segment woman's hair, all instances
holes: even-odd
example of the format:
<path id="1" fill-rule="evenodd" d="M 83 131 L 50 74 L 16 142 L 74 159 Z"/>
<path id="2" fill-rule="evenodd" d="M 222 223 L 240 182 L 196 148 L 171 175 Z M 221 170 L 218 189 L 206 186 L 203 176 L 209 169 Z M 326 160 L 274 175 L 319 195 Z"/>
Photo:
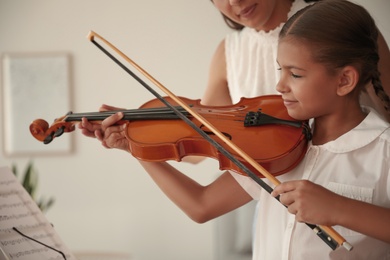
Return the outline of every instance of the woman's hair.
<path id="1" fill-rule="evenodd" d="M 314 61 L 322 63 L 331 71 L 349 65 L 353 66 L 359 71 L 359 81 L 357 85 L 357 89 L 364 90 L 365 85 L 371 82 L 374 88 L 376 94 L 382 101 L 387 112 L 390 112 L 390 100 L 386 93 L 383 89 L 378 68 L 378 64 L 379 58 L 377 41 L 379 32 L 372 17 L 363 7 L 344 0 L 324 0 L 318 2 L 299 11 L 286 22 L 279 35 L 279 41 L 286 40 L 292 40 L 305 43 L 313 49 L 312 53 Z"/>
<path id="2" fill-rule="evenodd" d="M 242 30 L 245 26 L 242 25 L 232 20 L 226 16 L 222 13 L 221 14 L 224 20 L 228 27 L 234 30 L 238 30 L 236 31 Z M 321 0 L 303 0 L 308 3 L 311 2 L 316 2 Z M 213 2 L 213 0 L 210 1 Z"/>

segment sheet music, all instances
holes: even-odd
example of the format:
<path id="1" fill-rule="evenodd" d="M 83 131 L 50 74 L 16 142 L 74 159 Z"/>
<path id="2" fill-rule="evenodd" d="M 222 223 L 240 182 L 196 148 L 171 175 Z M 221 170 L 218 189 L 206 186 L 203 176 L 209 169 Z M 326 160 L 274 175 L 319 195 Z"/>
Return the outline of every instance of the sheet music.
<path id="1" fill-rule="evenodd" d="M 9 168 L 5 167 L 0 167 L 0 259 L 11 260 L 63 260 L 64 258 L 60 253 L 22 236 L 13 229 L 13 227 L 17 228 L 20 232 L 65 254 L 67 260 L 77 260 L 63 243 L 53 227 L 43 214 L 39 208 L 17 179 Z"/>

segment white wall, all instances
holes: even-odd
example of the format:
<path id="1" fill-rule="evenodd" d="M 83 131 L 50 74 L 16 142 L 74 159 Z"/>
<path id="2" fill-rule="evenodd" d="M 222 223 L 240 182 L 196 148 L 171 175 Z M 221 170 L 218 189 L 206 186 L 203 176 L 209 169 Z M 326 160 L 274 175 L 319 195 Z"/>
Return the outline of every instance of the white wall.
<path id="1" fill-rule="evenodd" d="M 21 0 L 0 0 L 0 54 L 8 53 L 65 52 L 71 54 L 71 67 L 72 111 L 77 112 L 96 111 L 102 103 L 131 108 L 135 108 L 153 97 L 89 42 L 85 37 L 90 30 L 94 30 L 109 40 L 171 90 L 180 95 L 195 99 L 201 97 L 206 83 L 210 57 L 218 43 L 228 31 L 219 14 L 208 0 L 182 0 L 150 1 L 114 0 L 110 1 L 94 0 L 70 0 L 66 1 L 46 0 L 25 1 Z M 40 174 L 40 195 L 56 197 L 56 205 L 46 214 L 69 248 L 74 251 L 89 250 L 129 252 L 138 260 L 163 259 L 213 259 L 213 222 L 200 225 L 192 222 L 164 196 L 130 155 L 118 151 L 103 149 L 96 140 L 84 138 L 78 131 L 72 134 L 75 145 L 73 154 L 58 156 L 29 156 L 7 157 L 0 151 L 0 166 L 16 164 L 21 170 L 31 158 Z M 389 19 L 390 2 L 386 0 L 365 1 L 358 0 L 372 12 L 389 43 L 390 36 Z M 206 183 L 213 179 L 218 171 L 217 162 L 208 160 L 197 167 L 181 164 L 177 166 L 201 182 Z M 32 138 L 26 128 L 26 135 L 20 138 Z"/>

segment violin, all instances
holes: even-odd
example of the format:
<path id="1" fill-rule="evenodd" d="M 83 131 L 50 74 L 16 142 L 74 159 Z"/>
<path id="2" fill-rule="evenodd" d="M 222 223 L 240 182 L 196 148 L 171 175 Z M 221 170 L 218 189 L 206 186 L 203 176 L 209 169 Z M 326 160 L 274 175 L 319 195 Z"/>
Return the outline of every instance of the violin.
<path id="1" fill-rule="evenodd" d="M 253 98 L 242 98 L 239 103 L 229 106 L 205 106 L 200 104 L 200 100 L 193 100 L 181 97 L 183 101 L 200 114 L 216 127 L 230 140 L 240 147 L 267 170 L 275 176 L 285 173 L 295 167 L 304 156 L 311 133 L 307 122 L 296 121 L 288 115 L 282 99 L 279 95 L 269 95 Z M 241 174 L 245 173 L 206 141 L 194 130 L 174 114 L 170 108 L 166 107 L 157 99 L 153 99 L 143 104 L 139 109 L 123 110 L 124 116 L 121 122 L 126 124 L 125 134 L 129 142 L 130 151 L 136 159 L 148 161 L 161 161 L 174 160 L 179 161 L 186 156 L 203 156 L 218 159 L 221 170 L 233 170 Z M 58 119 L 49 127 L 48 123 L 42 119 L 34 120 L 30 126 L 30 132 L 38 140 L 48 144 L 55 138 L 66 132 L 71 132 L 75 129 L 75 125 L 84 117 L 96 123 L 119 111 L 110 111 L 106 112 L 86 113 L 70 113 Z M 203 131 L 216 140 L 215 134 L 184 110 L 183 112 Z M 251 165 L 245 162 L 235 151 L 222 144 L 232 155 L 241 161 L 254 172 L 261 176 Z M 164 98 L 172 104 L 177 105 L 170 97 Z"/>

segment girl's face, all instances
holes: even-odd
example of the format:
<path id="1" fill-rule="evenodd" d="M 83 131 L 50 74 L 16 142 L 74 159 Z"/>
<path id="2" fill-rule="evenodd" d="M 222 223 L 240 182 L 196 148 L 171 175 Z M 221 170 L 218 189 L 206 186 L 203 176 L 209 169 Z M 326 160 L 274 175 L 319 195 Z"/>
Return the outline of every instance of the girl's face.
<path id="1" fill-rule="evenodd" d="M 311 50 L 305 46 L 308 44 L 296 41 L 283 40 L 279 42 L 277 58 L 281 73 L 279 81 L 276 88 L 282 95 L 283 100 L 290 116 L 299 120 L 306 120 L 312 118 L 331 116 L 339 110 L 337 108 L 340 101 L 340 96 L 336 94 L 341 78 L 338 71 L 332 75 L 323 64 L 316 62 L 312 59 Z"/>
<path id="2" fill-rule="evenodd" d="M 260 30 L 268 31 L 274 29 L 287 19 L 287 14 L 290 9 L 292 2 L 291 0 L 213 0 L 214 4 L 219 11 L 232 20 L 244 26 L 253 28 L 259 31 Z"/>

